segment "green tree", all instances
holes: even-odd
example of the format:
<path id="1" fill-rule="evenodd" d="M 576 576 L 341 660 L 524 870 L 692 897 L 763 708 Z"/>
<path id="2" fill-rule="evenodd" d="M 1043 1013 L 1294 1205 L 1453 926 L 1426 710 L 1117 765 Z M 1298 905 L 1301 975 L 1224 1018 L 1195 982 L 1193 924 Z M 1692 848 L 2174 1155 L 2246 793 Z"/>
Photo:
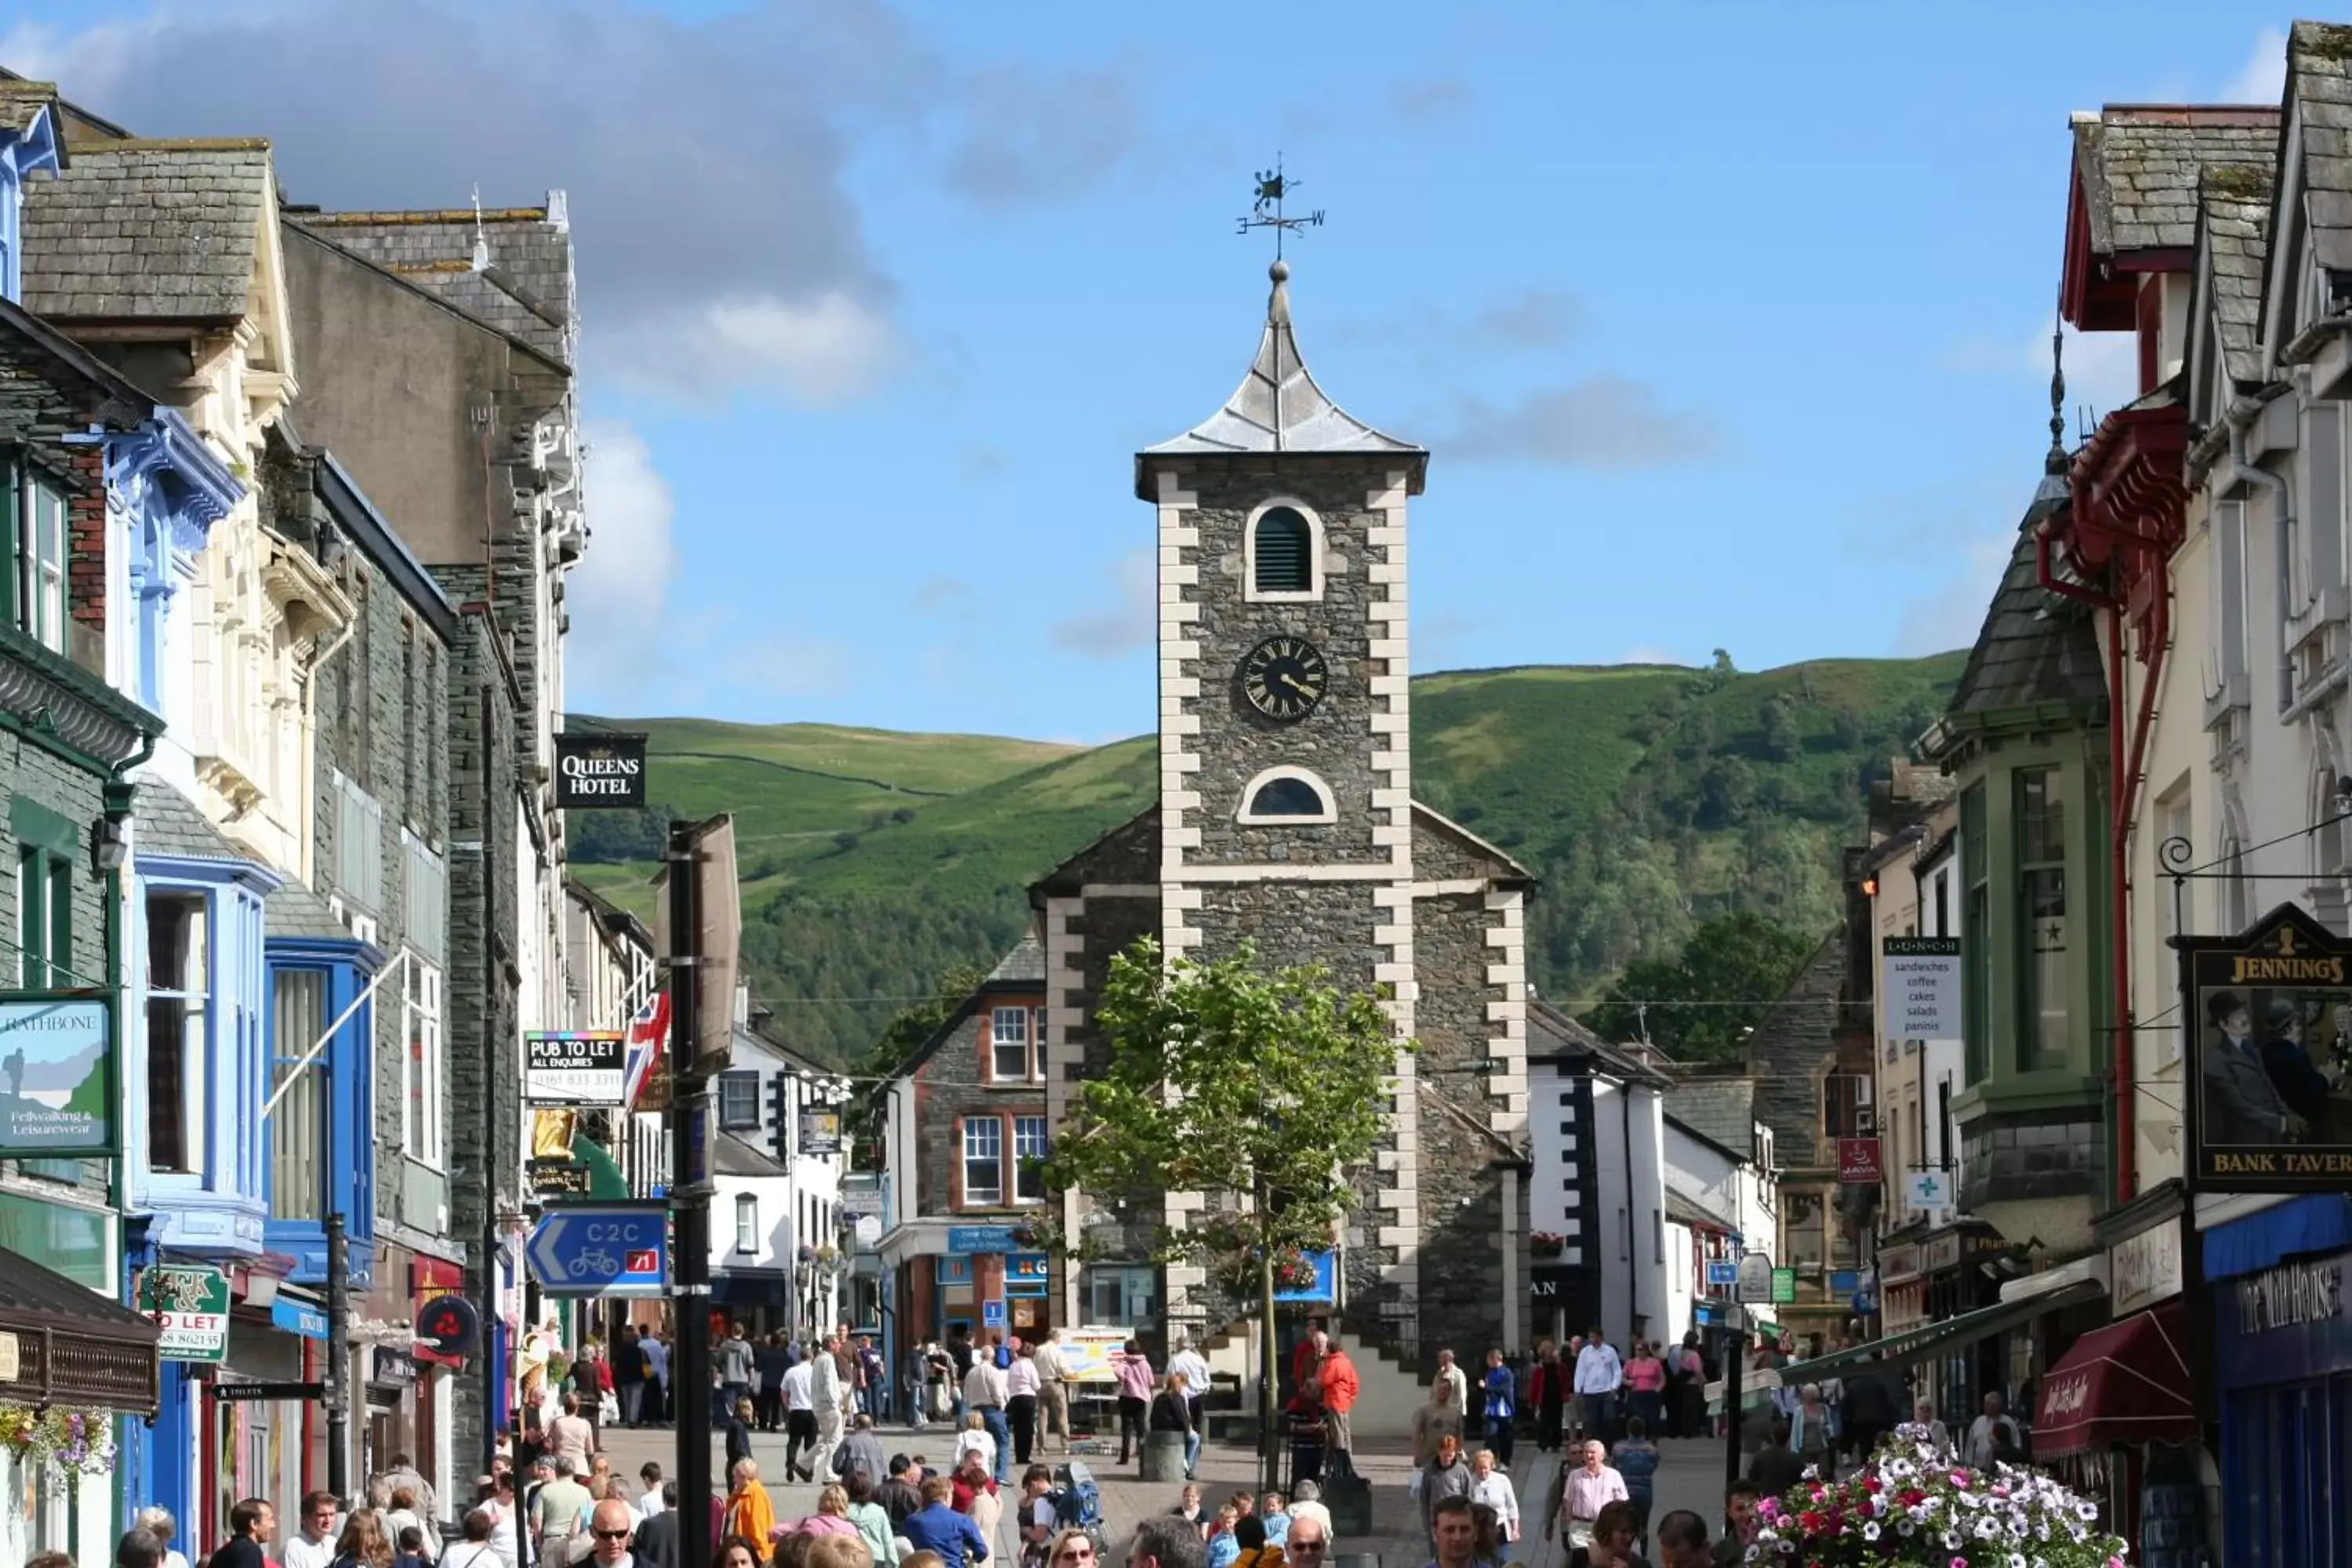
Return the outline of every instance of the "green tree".
<path id="1" fill-rule="evenodd" d="M 1673 959 L 1646 959 L 1629 964 L 1601 1002 L 1583 1017 L 1586 1025 L 1612 1041 L 1645 1037 L 1672 1056 L 1689 1061 L 1723 1064 L 1738 1059 L 1744 1037 L 1785 989 L 1817 943 L 1760 914 L 1742 911 L 1701 923 Z"/>
<path id="2" fill-rule="evenodd" d="M 1795 703 L 1786 695 L 1776 694 L 1765 700 L 1760 709 L 1764 752 L 1769 760 L 1779 762 L 1793 761 L 1801 753 L 1802 741 Z"/>
<path id="3" fill-rule="evenodd" d="M 1398 1045 L 1392 1023 L 1372 994 L 1343 992 L 1316 965 L 1261 972 L 1254 948 L 1206 964 L 1183 958 L 1163 967 L 1158 946 L 1148 939 L 1114 956 L 1096 1016 L 1109 1049 L 1104 1071 L 1084 1083 L 1043 1172 L 1050 1189 L 1130 1196 L 1192 1191 L 1211 1198 L 1213 1207 L 1189 1226 L 1160 1227 L 1154 1251 L 1163 1261 L 1203 1261 L 1221 1277 L 1254 1276 L 1262 1316 L 1261 1453 L 1269 1486 L 1276 1484 L 1277 1456 L 1275 1301 L 1277 1268 L 1328 1246 L 1356 1194 L 1342 1173 L 1370 1159 L 1383 1126 L 1384 1079 L 1393 1071 Z"/>

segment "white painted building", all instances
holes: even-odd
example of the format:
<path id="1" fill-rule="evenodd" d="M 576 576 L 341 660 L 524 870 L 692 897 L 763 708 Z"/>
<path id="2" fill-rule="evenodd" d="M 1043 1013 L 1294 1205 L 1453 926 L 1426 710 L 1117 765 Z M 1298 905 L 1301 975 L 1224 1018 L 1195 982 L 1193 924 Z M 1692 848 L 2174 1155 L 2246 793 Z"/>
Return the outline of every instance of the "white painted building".
<path id="1" fill-rule="evenodd" d="M 711 1269 L 714 1305 L 728 1308 L 749 1328 L 802 1330 L 837 1322 L 847 1290 L 848 1249 L 841 1234 L 841 1177 L 850 1160 L 842 1121 L 850 1093 L 845 1080 L 753 1030 L 757 1019 L 740 992 L 730 1067 L 712 1079 L 713 1107 Z"/>
<path id="2" fill-rule="evenodd" d="M 1668 1282 L 1669 1258 L 1662 1091 L 1668 1080 L 1633 1050 L 1614 1046 L 1549 1007 L 1536 1003 L 1528 1008 L 1529 1149 L 1529 1237 L 1559 1237 L 1558 1257 L 1549 1256 L 1549 1242 L 1533 1242 L 1529 1340 L 1563 1339 L 1599 1325 L 1616 1345 L 1676 1330 Z"/>

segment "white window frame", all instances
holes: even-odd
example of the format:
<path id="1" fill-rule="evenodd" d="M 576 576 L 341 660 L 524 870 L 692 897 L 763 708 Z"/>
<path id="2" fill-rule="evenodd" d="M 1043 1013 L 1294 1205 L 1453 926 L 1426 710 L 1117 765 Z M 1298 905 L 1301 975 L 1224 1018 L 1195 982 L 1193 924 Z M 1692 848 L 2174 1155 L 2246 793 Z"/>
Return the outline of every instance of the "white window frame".
<path id="1" fill-rule="evenodd" d="M 332 884 L 347 906 L 370 918 L 380 914 L 383 908 L 384 815 L 381 803 L 370 793 L 338 770 L 330 775 L 337 803 Z M 371 931 L 361 939 L 373 942 L 372 918 Z M 358 935 L 359 918 L 352 917 L 354 933 Z M 362 855 L 363 848 L 372 846 L 373 853 Z"/>
<path id="2" fill-rule="evenodd" d="M 1044 1159 L 1051 1152 L 1051 1121 L 1045 1115 L 1014 1115 L 1012 1125 L 1011 1203 L 1020 1205 L 1037 1205 L 1045 1203 L 1043 1179 L 1027 1175 L 1024 1161 Z M 1024 1180 L 1036 1180 L 1037 1189 L 1034 1194 L 1022 1191 Z"/>
<path id="3" fill-rule="evenodd" d="M 751 1257 L 758 1252 L 759 1200 L 754 1193 L 739 1193 L 735 1198 L 735 1253 Z"/>
<path id="4" fill-rule="evenodd" d="M 992 1007 L 989 1025 L 989 1080 L 994 1085 L 1027 1085 L 1035 1083 L 1042 1076 L 1036 1026 L 1042 1021 L 1042 1011 L 1025 1005 Z M 1024 1063 L 1019 1073 L 1007 1073 L 999 1053 L 1018 1044 Z M 1020 1033 L 1017 1041 L 1003 1033 L 1007 1020 L 1014 1021 Z"/>
<path id="5" fill-rule="evenodd" d="M 1338 817 L 1335 795 L 1328 784 L 1310 770 L 1286 764 L 1269 768 L 1254 776 L 1240 792 L 1235 818 L 1239 824 L 1287 826 L 1336 824 Z M 1259 814 L 1253 809 L 1259 792 L 1272 783 L 1290 779 L 1306 784 L 1314 791 L 1322 805 L 1315 814 Z"/>
<path id="6" fill-rule="evenodd" d="M 26 466 L 18 490 L 17 539 L 12 542 L 17 553 L 18 604 L 13 607 L 17 626 L 52 652 L 66 653 L 68 637 L 67 586 L 70 538 L 70 500 L 67 494 L 38 472 Z"/>
<path id="7" fill-rule="evenodd" d="M 1243 580 L 1245 603 L 1299 603 L 1322 601 L 1327 586 L 1325 561 L 1326 530 L 1318 512 L 1298 498 L 1286 495 L 1268 498 L 1252 510 L 1244 524 Z M 1256 586 L 1255 560 L 1256 528 L 1259 521 L 1269 510 L 1288 508 L 1307 522 L 1310 587 L 1306 591 L 1260 591 Z"/>
<path id="8" fill-rule="evenodd" d="M 1005 1129 L 1003 1118 L 992 1115 L 974 1115 L 962 1118 L 959 1146 L 962 1174 L 961 1186 L 962 1206 L 969 1208 L 999 1208 L 1007 1204 Z M 974 1163 L 992 1163 L 996 1166 L 996 1181 L 984 1196 L 975 1190 L 971 1178 Z"/>
<path id="9" fill-rule="evenodd" d="M 759 1131 L 762 1123 L 761 1099 L 761 1080 L 755 1069 L 730 1069 L 717 1075 L 713 1087 L 716 1093 L 716 1109 L 720 1131 L 739 1132 Z M 752 1098 L 749 1121 L 730 1119 L 726 1091 L 730 1086 L 740 1088 L 748 1084 Z"/>
<path id="10" fill-rule="evenodd" d="M 402 1114 L 403 1150 L 409 1159 L 438 1172 L 446 1168 L 446 1047 L 444 1031 L 444 983 L 442 972 L 411 948 L 404 978 L 402 1049 L 403 1075 Z"/>

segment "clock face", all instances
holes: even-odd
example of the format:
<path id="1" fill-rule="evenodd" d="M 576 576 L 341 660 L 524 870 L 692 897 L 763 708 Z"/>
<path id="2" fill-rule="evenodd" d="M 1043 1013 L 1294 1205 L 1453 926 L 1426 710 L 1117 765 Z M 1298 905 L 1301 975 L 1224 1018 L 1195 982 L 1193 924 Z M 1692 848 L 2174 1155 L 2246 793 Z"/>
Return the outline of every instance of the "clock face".
<path id="1" fill-rule="evenodd" d="M 1245 699 L 1259 713 L 1278 721 L 1293 721 L 1306 717 L 1318 705 L 1328 684 L 1328 668 L 1320 650 L 1302 637 L 1283 634 L 1265 638 L 1244 658 L 1238 671 Z"/>

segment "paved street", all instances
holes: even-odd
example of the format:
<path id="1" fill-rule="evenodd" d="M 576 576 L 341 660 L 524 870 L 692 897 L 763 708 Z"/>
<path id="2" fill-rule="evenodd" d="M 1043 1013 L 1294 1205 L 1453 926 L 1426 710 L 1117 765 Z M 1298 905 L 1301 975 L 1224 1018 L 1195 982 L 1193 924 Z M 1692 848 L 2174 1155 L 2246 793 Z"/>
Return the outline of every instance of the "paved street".
<path id="1" fill-rule="evenodd" d="M 1343 1538 L 1337 1543 L 1339 1553 L 1377 1553 L 1383 1568 L 1410 1568 L 1429 1559 L 1420 1539 L 1415 1506 L 1407 1494 L 1410 1458 L 1399 1445 L 1390 1451 L 1359 1454 L 1359 1468 L 1374 1485 L 1375 1531 L 1371 1538 Z M 1721 1505 L 1722 1447 L 1713 1441 L 1667 1441 L 1658 1477 L 1654 1519 L 1675 1508 L 1692 1508 L 1717 1528 Z M 1122 1542 L 1139 1517 L 1174 1506 L 1179 1488 L 1138 1481 L 1134 1466 L 1118 1467 L 1115 1447 L 1104 1454 L 1085 1455 L 1101 1488 L 1110 1542 Z M 1528 1539 L 1512 1553 L 1532 1568 L 1565 1568 L 1565 1553 L 1539 1540 L 1542 1501 L 1557 1471 L 1555 1458 L 1521 1444 L 1512 1468 L 1523 1511 L 1529 1516 Z M 753 1447 L 781 1520 L 797 1518 L 814 1510 L 816 1487 L 782 1484 L 784 1436 L 756 1433 Z M 649 1458 L 674 1473 L 675 1437 L 672 1432 L 615 1430 L 604 1434 L 616 1470 L 630 1477 Z M 1204 1448 L 1198 1474 L 1212 1500 L 1254 1481 L 1256 1465 L 1255 1453 L 1213 1443 Z M 918 1434 L 898 1426 L 884 1429 L 885 1447 L 940 1461 L 948 1451 L 949 1429 L 935 1425 Z M 1003 1561 L 1012 1562 L 1016 1542 L 1009 1507 L 1001 1524 L 997 1546 Z M 713 1435 L 714 1476 L 721 1466 L 721 1441 Z"/>

